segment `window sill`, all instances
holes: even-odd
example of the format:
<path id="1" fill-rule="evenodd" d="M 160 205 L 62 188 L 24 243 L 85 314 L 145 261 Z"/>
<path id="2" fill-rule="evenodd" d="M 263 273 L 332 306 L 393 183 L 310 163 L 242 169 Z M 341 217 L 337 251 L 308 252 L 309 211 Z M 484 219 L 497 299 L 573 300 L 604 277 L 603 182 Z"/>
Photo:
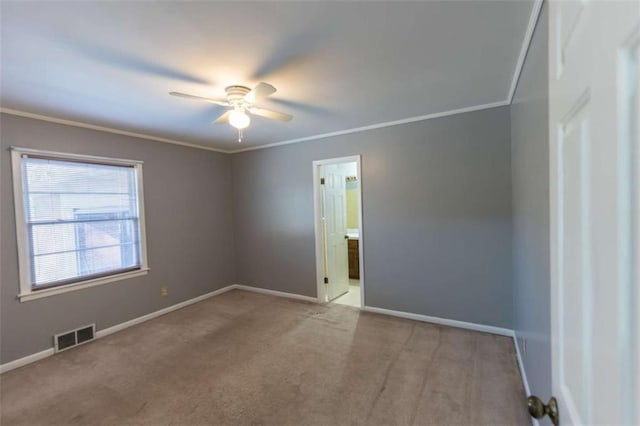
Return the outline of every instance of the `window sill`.
<path id="1" fill-rule="evenodd" d="M 146 275 L 150 269 L 148 268 L 143 268 L 138 270 L 126 272 L 104 277 L 97 278 L 72 284 L 52 288 L 33 291 L 27 293 L 23 293 L 18 295 L 20 302 L 24 302 L 69 292 L 105 284 L 112 282 L 128 279 L 140 276 Z"/>

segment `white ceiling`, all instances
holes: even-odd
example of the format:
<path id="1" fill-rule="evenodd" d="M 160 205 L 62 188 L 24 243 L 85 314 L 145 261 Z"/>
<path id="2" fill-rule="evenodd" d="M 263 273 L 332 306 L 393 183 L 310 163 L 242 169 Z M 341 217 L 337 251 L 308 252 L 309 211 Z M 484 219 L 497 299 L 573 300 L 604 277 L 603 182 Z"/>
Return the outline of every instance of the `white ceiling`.
<path id="1" fill-rule="evenodd" d="M 475 1 L 375 2 L 43 2 L 1 2 L 1 107 L 227 150 L 235 150 L 453 110 L 508 101 L 534 1 Z M 211 124 L 222 110 L 215 105 L 172 97 L 167 92 L 178 91 L 224 99 L 224 87 L 233 84 L 252 86 L 261 81 L 273 84 L 279 91 L 258 106 L 280 110 L 294 115 L 292 122 L 282 123 L 254 117 L 241 147 L 231 126 Z"/>

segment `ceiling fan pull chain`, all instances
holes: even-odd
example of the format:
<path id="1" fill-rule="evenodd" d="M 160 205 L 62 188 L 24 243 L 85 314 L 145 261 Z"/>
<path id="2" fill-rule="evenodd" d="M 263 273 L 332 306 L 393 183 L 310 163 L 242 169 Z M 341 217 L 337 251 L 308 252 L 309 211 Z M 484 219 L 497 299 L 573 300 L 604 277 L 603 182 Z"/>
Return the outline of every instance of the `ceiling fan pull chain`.
<path id="1" fill-rule="evenodd" d="M 243 135 L 243 131 L 242 129 L 238 129 L 238 142 L 241 143 L 242 141 Z"/>

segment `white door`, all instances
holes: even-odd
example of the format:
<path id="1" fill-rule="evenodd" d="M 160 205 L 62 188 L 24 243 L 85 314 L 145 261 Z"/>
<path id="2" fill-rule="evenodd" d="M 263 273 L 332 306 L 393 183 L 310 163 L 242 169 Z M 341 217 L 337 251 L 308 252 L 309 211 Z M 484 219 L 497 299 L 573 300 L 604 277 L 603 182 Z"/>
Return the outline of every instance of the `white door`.
<path id="1" fill-rule="evenodd" d="M 640 293 L 638 282 L 638 251 L 640 145 L 639 140 L 640 106 L 638 92 L 640 69 L 640 1 L 554 1 L 550 2 L 549 49 L 551 225 L 551 275 L 552 380 L 562 425 L 593 424 L 639 424 L 640 368 L 638 345 Z"/>
<path id="2" fill-rule="evenodd" d="M 349 283 L 348 272 L 348 252 L 346 234 L 346 172 L 343 164 L 329 164 L 321 167 L 321 176 L 324 180 L 323 189 L 323 215 L 325 234 L 325 275 L 328 279 L 326 290 L 327 297 L 330 301 L 347 292 Z"/>

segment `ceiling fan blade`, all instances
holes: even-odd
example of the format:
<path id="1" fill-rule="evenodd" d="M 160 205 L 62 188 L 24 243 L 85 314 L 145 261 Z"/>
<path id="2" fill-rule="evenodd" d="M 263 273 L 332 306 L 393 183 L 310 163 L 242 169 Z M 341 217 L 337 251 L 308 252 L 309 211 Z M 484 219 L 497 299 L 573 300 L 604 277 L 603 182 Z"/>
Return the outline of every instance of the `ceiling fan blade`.
<path id="1" fill-rule="evenodd" d="M 254 107 L 248 109 L 250 113 L 267 118 L 276 120 L 281 121 L 290 121 L 293 117 L 292 115 L 284 113 L 266 109 Z"/>
<path id="2" fill-rule="evenodd" d="M 248 103 L 253 103 L 260 99 L 268 96 L 276 92 L 276 88 L 268 83 L 260 82 L 257 86 L 244 96 L 245 101 L 250 102 Z"/>
<path id="3" fill-rule="evenodd" d="M 225 124 L 229 122 L 229 116 L 231 112 L 230 110 L 229 110 L 225 112 L 214 121 L 215 124 Z"/>
<path id="4" fill-rule="evenodd" d="M 224 101 L 221 101 L 209 98 L 192 95 L 179 92 L 170 92 L 169 94 L 173 96 L 189 99 L 191 99 L 203 101 L 223 106 L 230 106 L 228 102 Z"/>

